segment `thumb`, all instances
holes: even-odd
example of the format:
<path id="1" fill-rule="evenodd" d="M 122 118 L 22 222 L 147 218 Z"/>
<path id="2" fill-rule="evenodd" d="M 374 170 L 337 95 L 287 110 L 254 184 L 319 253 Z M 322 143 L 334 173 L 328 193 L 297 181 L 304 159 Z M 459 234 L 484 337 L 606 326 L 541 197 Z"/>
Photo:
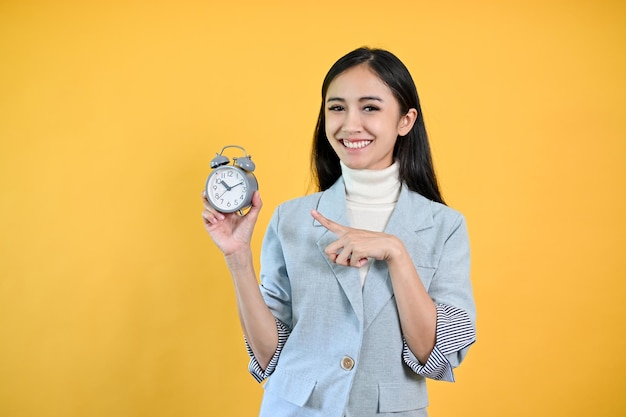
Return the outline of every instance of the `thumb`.
<path id="1" fill-rule="evenodd" d="M 251 201 L 252 205 L 250 209 L 246 215 L 250 215 L 255 220 L 258 216 L 263 204 L 260 196 L 260 192 L 258 190 L 254 192 L 254 193 Z"/>

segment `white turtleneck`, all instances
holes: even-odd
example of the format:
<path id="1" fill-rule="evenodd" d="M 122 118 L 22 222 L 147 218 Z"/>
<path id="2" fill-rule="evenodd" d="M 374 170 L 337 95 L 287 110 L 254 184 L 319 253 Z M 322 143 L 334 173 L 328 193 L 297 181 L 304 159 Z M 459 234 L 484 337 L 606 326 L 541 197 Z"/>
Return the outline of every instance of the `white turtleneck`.
<path id="1" fill-rule="evenodd" d="M 401 186 L 398 176 L 399 170 L 398 164 L 394 163 L 390 167 L 380 170 L 357 170 L 351 169 L 341 163 L 342 176 L 345 184 L 347 201 L 347 212 L 351 227 L 372 231 L 381 232 L 385 229 L 400 194 Z M 359 271 L 362 285 L 364 284 L 366 275 L 373 260 L 369 260 Z"/>

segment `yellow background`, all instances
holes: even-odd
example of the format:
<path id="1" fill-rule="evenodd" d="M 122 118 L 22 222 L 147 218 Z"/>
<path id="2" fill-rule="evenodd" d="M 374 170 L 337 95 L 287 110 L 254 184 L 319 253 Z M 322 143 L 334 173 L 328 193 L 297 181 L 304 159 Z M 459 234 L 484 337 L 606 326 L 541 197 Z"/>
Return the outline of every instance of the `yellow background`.
<path id="1" fill-rule="evenodd" d="M 408 65 L 418 85 L 437 169 L 447 202 L 467 216 L 473 251 L 473 281 L 478 309 L 478 341 L 457 373 L 457 384 L 431 383 L 431 416 L 625 416 L 626 222 L 626 4 L 618 1 L 327 1 L 134 1 L 82 2 L 60 1 L 0 1 L 0 417 L 77 417 L 254 416 L 263 390 L 249 375 L 230 282 L 222 260 L 202 227 L 200 194 L 209 171 L 209 161 L 224 144 L 243 145 L 254 158 L 265 205 L 253 243 L 257 252 L 269 217 L 278 202 L 307 193 L 309 182 L 309 148 L 318 108 L 321 80 L 333 61 L 362 44 L 391 49 Z"/>

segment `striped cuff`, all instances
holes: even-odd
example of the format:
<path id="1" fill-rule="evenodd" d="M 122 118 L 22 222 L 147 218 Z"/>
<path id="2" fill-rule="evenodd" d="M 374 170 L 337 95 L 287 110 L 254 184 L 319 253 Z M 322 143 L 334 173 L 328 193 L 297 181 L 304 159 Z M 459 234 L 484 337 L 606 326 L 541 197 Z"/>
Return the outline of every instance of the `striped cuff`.
<path id="1" fill-rule="evenodd" d="M 454 382 L 454 377 L 451 364 L 445 356 L 459 351 L 471 345 L 476 339 L 475 331 L 469 316 L 464 310 L 454 307 L 442 304 L 436 305 L 437 311 L 436 343 L 427 361 L 424 365 L 420 364 L 416 357 L 410 350 L 405 340 L 403 340 L 403 360 L 414 372 L 425 377 L 433 379 Z"/>
<path id="2" fill-rule="evenodd" d="M 278 332 L 278 343 L 277 348 L 266 369 L 264 371 L 254 356 L 254 354 L 244 336 L 244 339 L 250 360 L 248 367 L 249 371 L 256 381 L 260 383 L 274 372 L 281 352 L 286 341 L 290 333 L 290 329 L 283 323 L 279 320 L 275 318 Z"/>

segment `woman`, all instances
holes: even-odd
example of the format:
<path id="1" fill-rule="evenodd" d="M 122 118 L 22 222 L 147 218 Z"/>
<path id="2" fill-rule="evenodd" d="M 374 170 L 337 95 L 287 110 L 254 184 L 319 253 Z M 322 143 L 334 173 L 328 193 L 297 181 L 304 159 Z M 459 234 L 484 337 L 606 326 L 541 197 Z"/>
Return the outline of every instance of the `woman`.
<path id="1" fill-rule="evenodd" d="M 250 371 L 259 382 L 267 378 L 260 415 L 272 417 L 289 416 L 426 416 L 427 398 L 425 378 L 453 381 L 452 369 L 460 364 L 475 339 L 475 309 L 469 277 L 469 245 L 464 216 L 444 205 L 436 179 L 416 88 L 406 67 L 390 52 L 378 49 L 360 48 L 339 59 L 329 70 L 322 87 L 322 103 L 313 142 L 312 165 L 320 192 L 283 203 L 276 210 L 266 232 L 261 257 L 261 287 L 257 283 L 249 241 L 262 204 L 257 191 L 246 216 L 217 213 L 205 199 L 203 216 L 206 229 L 224 255 L 233 279 L 241 323 L 251 360 Z"/>

